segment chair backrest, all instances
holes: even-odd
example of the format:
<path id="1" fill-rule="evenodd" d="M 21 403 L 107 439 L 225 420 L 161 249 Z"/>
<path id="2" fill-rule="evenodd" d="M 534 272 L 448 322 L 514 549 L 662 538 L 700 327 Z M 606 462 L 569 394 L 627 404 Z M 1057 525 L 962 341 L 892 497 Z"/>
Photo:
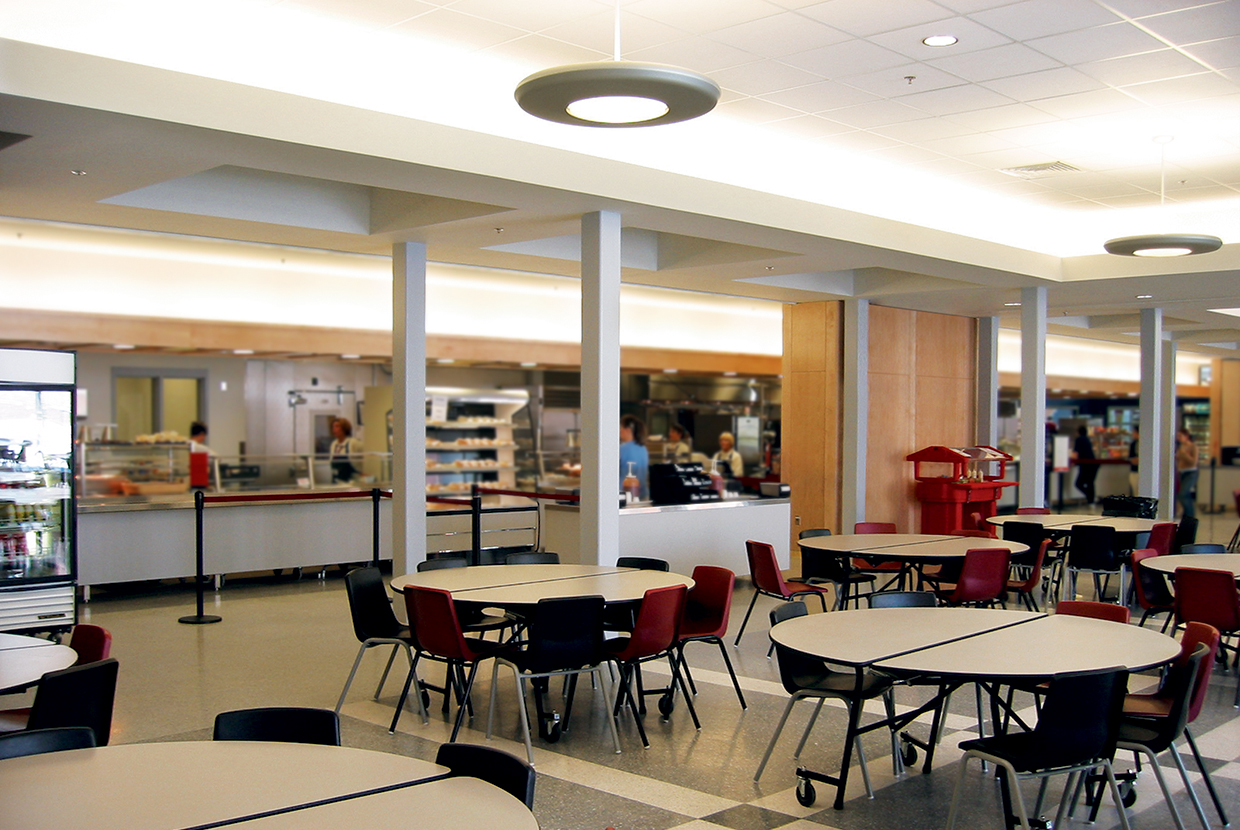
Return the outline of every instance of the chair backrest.
<path id="1" fill-rule="evenodd" d="M 1018 564 L 1029 564 L 1030 570 L 1024 582 L 1015 587 L 1024 592 L 1031 592 L 1037 589 L 1041 581 L 1042 571 L 1051 541 L 1049 538 L 1043 538 L 1032 551 L 1033 555 L 1032 562 L 1028 558 L 1028 554 L 1022 554 Z"/>
<path id="2" fill-rule="evenodd" d="M 1058 603 L 1056 607 L 1056 613 L 1070 616 L 1084 617 L 1126 624 L 1130 622 L 1131 612 L 1126 606 L 1102 602 L 1071 600 L 1065 600 Z"/>
<path id="3" fill-rule="evenodd" d="M 1167 673 L 1159 689 L 1159 694 L 1171 704 L 1165 716 L 1156 718 L 1141 718 L 1139 725 L 1154 732 L 1153 736 L 1142 741 L 1156 753 L 1161 752 L 1180 737 L 1188 721 L 1194 692 L 1200 676 L 1203 662 L 1210 654 L 1209 645 L 1197 642 L 1185 656 L 1183 652 Z"/>
<path id="4" fill-rule="evenodd" d="M 449 556 L 444 556 L 425 560 L 418 563 L 416 569 L 418 573 L 429 571 L 468 567 L 468 561 L 465 557 Z"/>
<path id="5" fill-rule="evenodd" d="M 88 727 L 80 726 L 26 730 L 0 736 L 0 760 L 75 749 L 92 748 L 96 746 L 94 731 Z"/>
<path id="6" fill-rule="evenodd" d="M 938 603 L 936 595 L 929 591 L 885 591 L 869 594 L 869 605 L 871 609 L 892 608 L 936 607 Z"/>
<path id="7" fill-rule="evenodd" d="M 541 599 L 526 615 L 525 646 L 523 666 L 534 673 L 578 668 L 595 665 L 602 660 L 604 633 L 604 600 L 601 595 L 552 598 Z"/>
<path id="8" fill-rule="evenodd" d="M 787 596 L 787 591 L 783 577 L 779 567 L 774 548 L 771 544 L 748 540 L 745 545 L 752 579 L 757 590 L 781 596 Z"/>
<path id="9" fill-rule="evenodd" d="M 1133 550 L 1130 556 L 1135 577 L 1133 585 L 1139 606 L 1144 609 L 1170 606 L 1173 598 L 1166 584 L 1165 576 L 1145 566 L 1143 561 L 1160 555 L 1158 551 L 1152 548 Z"/>
<path id="10" fill-rule="evenodd" d="M 1047 537 L 1045 529 L 1042 525 L 1032 522 L 1009 521 L 1002 524 L 1002 538 L 1007 541 L 1012 541 L 1028 545 L 1031 551 L 1035 551 L 1042 540 Z"/>
<path id="11" fill-rule="evenodd" d="M 436 757 L 436 763 L 451 770 L 450 777 L 469 777 L 481 779 L 511 794 L 532 810 L 533 806 L 536 776 L 535 770 L 526 761 L 500 749 L 492 747 L 461 743 L 445 743 L 440 745 Z"/>
<path id="12" fill-rule="evenodd" d="M 420 586 L 407 586 L 405 590 L 407 612 L 411 631 L 419 648 L 437 657 L 452 660 L 462 660 L 472 662 L 476 654 L 467 643 L 450 591 Z"/>
<path id="13" fill-rule="evenodd" d="M 876 522 L 864 521 L 855 523 L 854 530 L 854 534 L 895 534 L 897 530 L 896 524 L 888 522 Z"/>
<path id="14" fill-rule="evenodd" d="M 617 558 L 617 567 L 638 569 L 651 571 L 670 572 L 670 563 L 666 560 L 650 557 L 626 556 Z"/>
<path id="15" fill-rule="evenodd" d="M 798 535 L 798 539 L 805 539 L 809 538 L 831 536 L 833 532 L 828 528 L 807 528 L 800 531 Z"/>
<path id="16" fill-rule="evenodd" d="M 1195 543 L 1198 527 L 1198 519 L 1194 517 L 1185 516 L 1180 519 L 1173 543 L 1172 548 L 1172 553 L 1181 553 L 1184 545 Z"/>
<path id="17" fill-rule="evenodd" d="M 1158 555 L 1167 555 L 1172 552 L 1174 540 L 1179 526 L 1174 522 L 1161 522 L 1155 524 L 1151 530 L 1145 547 L 1156 551 Z"/>
<path id="18" fill-rule="evenodd" d="M 513 565 L 536 564 L 560 564 L 560 558 L 558 553 L 550 552 L 527 551 L 509 554 L 505 559 L 505 564 Z"/>
<path id="19" fill-rule="evenodd" d="M 687 586 L 681 585 L 648 589 L 644 594 L 628 644 L 620 654 L 618 659 L 625 660 L 652 655 L 665 651 L 678 640 L 680 621 L 683 614 L 687 596 Z"/>
<path id="20" fill-rule="evenodd" d="M 1180 550 L 1180 554 L 1206 554 L 1225 553 L 1226 549 L 1225 545 L 1220 543 L 1190 543 L 1182 546 Z"/>
<path id="21" fill-rule="evenodd" d="M 693 569 L 692 578 L 695 584 L 687 593 L 681 631 L 683 636 L 684 623 L 691 621 L 694 635 L 702 637 L 709 636 L 721 637 L 726 634 L 735 582 L 735 575 L 731 570 L 716 566 L 698 565 Z"/>
<path id="22" fill-rule="evenodd" d="M 100 626 L 91 624 L 78 624 L 73 629 L 70 639 L 69 646 L 78 654 L 77 665 L 98 661 L 109 657 L 112 640 L 112 635 L 108 630 Z"/>
<path id="23" fill-rule="evenodd" d="M 213 741 L 259 741 L 314 744 L 330 746 L 341 746 L 339 716 L 333 710 L 301 707 L 265 707 L 230 711 L 217 714 L 214 722 Z"/>
<path id="24" fill-rule="evenodd" d="M 1053 676 L 1034 731 L 1038 743 L 1048 751 L 1045 766 L 1057 766 L 1099 758 L 1110 758 L 1114 754 L 1127 686 L 1128 670 L 1119 667 L 1097 671 L 1066 673 Z"/>
<path id="25" fill-rule="evenodd" d="M 373 638 L 391 639 L 398 636 L 402 627 L 396 617 L 380 572 L 377 567 L 370 566 L 349 571 L 344 579 L 355 635 L 360 643 Z"/>
<path id="26" fill-rule="evenodd" d="M 1237 595 L 1235 576 L 1229 571 L 1182 567 L 1174 570 L 1176 618 L 1182 622 L 1200 622 L 1212 626 L 1224 633 L 1240 631 L 1240 599 Z"/>
<path id="27" fill-rule="evenodd" d="M 953 603 L 985 602 L 997 599 L 1003 594 L 1006 588 L 1010 557 L 1010 551 L 1006 548 L 981 548 L 967 550 L 955 588 L 948 600 Z"/>
<path id="28" fill-rule="evenodd" d="M 39 683 L 27 723 L 27 730 L 80 726 L 89 727 L 94 731 L 96 746 L 106 746 L 109 742 L 119 663 L 114 657 L 70 667 L 66 669 L 44 674 Z"/>
<path id="29" fill-rule="evenodd" d="M 1181 644 L 1180 660 L 1185 660 L 1199 647 L 1204 646 L 1207 654 L 1198 667 L 1191 694 L 1186 723 L 1192 723 L 1200 713 L 1203 706 L 1221 637 L 1218 629 L 1203 623 L 1191 622 L 1186 625 Z"/>
<path id="30" fill-rule="evenodd" d="M 1116 547 L 1116 533 L 1114 527 L 1082 524 L 1072 526 L 1070 543 L 1067 555 L 1067 565 L 1072 568 L 1101 571 L 1116 571 L 1122 566 Z"/>
<path id="31" fill-rule="evenodd" d="M 969 522 L 964 529 L 987 531 L 987 524 L 984 517 L 981 512 L 975 511 L 969 514 Z"/>
<path id="32" fill-rule="evenodd" d="M 1016 510 L 1016 515 L 1050 515 L 1052 511 L 1050 508 L 1044 507 L 1018 507 Z"/>
<path id="33" fill-rule="evenodd" d="M 776 656 L 782 685 L 789 694 L 794 694 L 816 680 L 832 674 L 821 659 L 810 657 L 775 643 Z M 803 601 L 793 601 L 779 605 L 768 614 L 772 628 L 784 621 L 808 615 L 808 609 Z"/>

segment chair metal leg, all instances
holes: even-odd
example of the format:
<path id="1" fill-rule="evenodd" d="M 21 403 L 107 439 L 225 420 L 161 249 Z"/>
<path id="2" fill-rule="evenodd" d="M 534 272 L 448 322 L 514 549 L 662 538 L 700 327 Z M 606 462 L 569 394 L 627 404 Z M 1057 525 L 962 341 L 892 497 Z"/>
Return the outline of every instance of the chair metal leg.
<path id="1" fill-rule="evenodd" d="M 757 601 L 760 592 L 755 589 L 751 602 L 743 619 L 742 624 L 733 643 L 734 647 L 738 647 L 740 641 Z"/>
<path id="2" fill-rule="evenodd" d="M 863 781 L 868 799 L 873 800 L 875 796 L 868 770 L 868 766 L 860 736 L 854 737 L 854 742 L 862 775 Z"/>
<path id="3" fill-rule="evenodd" d="M 1184 826 L 1178 810 L 1175 805 L 1165 777 L 1153 752 L 1147 748 L 1142 747 L 1138 750 L 1147 757 L 1151 768 L 1162 792 L 1168 808 L 1171 814 L 1176 830 L 1184 830 Z M 1185 783 L 1190 793 L 1192 789 L 1185 772 L 1180 764 Z M 1122 748 L 1134 749 L 1135 745 L 1126 745 Z M 1197 804 L 1198 810 L 1201 805 Z"/>
<path id="4" fill-rule="evenodd" d="M 601 666 L 595 666 L 591 671 L 592 675 L 596 675 L 597 687 L 601 688 L 604 696 L 605 711 L 610 712 L 612 708 L 612 702 L 610 688 L 609 684 L 604 683 L 601 672 Z M 621 746 L 614 716 L 606 718 L 613 741 L 614 748 L 616 754 L 621 754 Z"/>
<path id="5" fill-rule="evenodd" d="M 338 715 L 342 707 L 348 691 L 353 681 L 361 661 L 368 647 L 363 643 L 359 649 L 352 667 L 334 710 Z"/>
<path id="6" fill-rule="evenodd" d="M 1229 820 L 1220 800 L 1211 777 L 1204 763 L 1189 729 L 1185 727 L 1184 735 L 1187 740 L 1197 765 L 1201 773 L 1223 825 L 1229 825 Z"/>
<path id="7" fill-rule="evenodd" d="M 1127 815 L 1118 786 L 1111 763 L 1105 759 L 1102 764 L 1104 768 L 1109 788 L 1119 817 L 1122 830 L 1131 830 Z"/>
<path id="8" fill-rule="evenodd" d="M 797 746 L 793 756 L 794 760 L 799 760 L 804 747 L 816 723 L 825 702 L 825 698 L 819 698 L 814 710 L 809 719 Z"/>
<path id="9" fill-rule="evenodd" d="M 733 686 L 743 710 L 747 710 L 747 705 L 736 674 L 725 646 L 721 638 L 713 638 L 713 642 L 718 645 L 726 667 L 729 673 Z M 683 647 L 682 649 L 682 660 L 683 658 Z"/>
<path id="10" fill-rule="evenodd" d="M 966 753 L 959 758 L 958 767 L 957 780 L 953 791 L 947 823 L 947 830 L 953 830 L 958 809 L 961 792 L 965 783 L 967 772 L 967 763 L 970 755 Z"/>
<path id="11" fill-rule="evenodd" d="M 519 717 L 528 760 L 530 764 L 534 764 L 532 749 L 532 743 L 527 708 L 524 679 L 519 671 L 514 668 L 514 679 L 518 697 Z"/>
<path id="12" fill-rule="evenodd" d="M 475 662 L 471 664 L 465 686 L 462 703 L 458 706 L 458 713 L 452 734 L 448 743 L 455 743 L 464 721 L 467 710 L 470 706 L 470 699 L 474 682 L 478 668 L 478 663 Z"/>
<path id="13" fill-rule="evenodd" d="M 391 668 L 398 650 L 400 646 L 394 644 L 378 684 L 374 693 L 373 699 L 378 700 Z"/>
<path id="14" fill-rule="evenodd" d="M 1209 823 L 1201 803 L 1190 780 L 1182 758 L 1173 743 L 1169 748 L 1170 752 L 1180 774 L 1198 817 L 1205 830 L 1210 830 Z"/>
<path id="15" fill-rule="evenodd" d="M 767 764 L 780 735 L 783 730 L 789 715 L 794 705 L 800 698 L 795 695 L 790 698 L 771 738 L 754 777 L 755 782 L 759 780 Z"/>
<path id="16" fill-rule="evenodd" d="M 701 725 L 692 698 L 689 694 L 678 667 L 674 651 L 669 651 L 668 656 L 669 662 L 672 672 L 673 682 L 669 684 L 669 691 L 666 693 L 674 700 L 675 689 L 678 684 L 684 697 L 696 729 L 701 730 Z"/>

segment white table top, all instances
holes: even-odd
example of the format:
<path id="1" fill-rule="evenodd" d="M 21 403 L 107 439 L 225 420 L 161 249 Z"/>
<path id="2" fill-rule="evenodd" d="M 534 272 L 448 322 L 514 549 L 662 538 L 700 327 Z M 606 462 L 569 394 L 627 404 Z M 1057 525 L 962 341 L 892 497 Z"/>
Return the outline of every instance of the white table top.
<path id="1" fill-rule="evenodd" d="M 497 565 L 447 569 L 404 575 L 392 579 L 392 588 L 399 591 L 410 585 L 440 588 L 451 592 L 454 600 L 483 603 L 496 606 L 536 604 L 540 599 L 578 596 L 601 595 L 608 602 L 628 602 L 641 600 L 647 590 L 654 588 L 681 585 L 691 588 L 695 584 L 690 577 L 666 572 L 589 565 Z"/>
<path id="2" fill-rule="evenodd" d="M 38 681 L 43 674 L 72 666 L 77 661 L 77 654 L 71 648 L 38 638 L 3 633 L 0 637 L 0 690 L 26 687 Z"/>
<path id="3" fill-rule="evenodd" d="M 1118 533 L 1140 533 L 1149 532 L 1158 521 L 1156 520 L 1125 517 L 1107 517 L 1088 514 L 1075 514 L 1054 513 L 1050 514 L 992 516 L 986 519 L 988 523 L 1001 526 L 1009 521 L 1039 524 L 1046 528 L 1061 532 L 1069 531 L 1073 525 L 1084 524 L 1113 527 Z"/>
<path id="4" fill-rule="evenodd" d="M 481 828 L 502 828 L 506 830 L 538 830 L 537 821 L 523 803 L 497 787 L 474 778 L 451 778 L 386 792 L 244 822 L 238 826 L 238 830 L 338 830 L 349 827 L 371 830 L 410 830 L 414 828 L 436 828 L 440 830 L 477 830 Z"/>
<path id="5" fill-rule="evenodd" d="M 80 827 L 95 830 L 173 830 L 222 821 L 397 784 L 421 781 L 446 775 L 447 770 L 431 762 L 367 750 L 303 744 L 229 741 L 225 742 L 176 742 L 118 745 L 38 755 L 0 761 L 0 800 L 5 830 L 39 830 Z"/>
<path id="6" fill-rule="evenodd" d="M 1169 574 L 1173 573 L 1176 568 L 1186 567 L 1230 571 L 1240 580 L 1240 554 L 1225 554 L 1184 554 L 1152 557 L 1141 562 L 1142 567 Z"/>
<path id="7" fill-rule="evenodd" d="M 838 536 L 813 537 L 800 540 L 799 544 L 803 551 L 807 550 L 838 554 L 861 555 L 875 559 L 910 560 L 931 560 L 963 558 L 969 549 L 1005 547 L 1014 553 L 1023 553 L 1030 549 L 1023 543 L 1007 540 L 925 534 L 843 534 Z"/>

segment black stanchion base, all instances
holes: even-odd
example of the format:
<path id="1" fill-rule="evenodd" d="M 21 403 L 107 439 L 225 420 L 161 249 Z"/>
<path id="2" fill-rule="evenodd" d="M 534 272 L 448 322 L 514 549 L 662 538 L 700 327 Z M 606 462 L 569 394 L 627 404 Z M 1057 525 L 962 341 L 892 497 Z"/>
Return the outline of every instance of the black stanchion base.
<path id="1" fill-rule="evenodd" d="M 180 617 L 178 620 L 179 623 L 195 625 L 199 625 L 215 623 L 222 621 L 222 617 L 214 615 L 207 615 L 191 615 Z"/>

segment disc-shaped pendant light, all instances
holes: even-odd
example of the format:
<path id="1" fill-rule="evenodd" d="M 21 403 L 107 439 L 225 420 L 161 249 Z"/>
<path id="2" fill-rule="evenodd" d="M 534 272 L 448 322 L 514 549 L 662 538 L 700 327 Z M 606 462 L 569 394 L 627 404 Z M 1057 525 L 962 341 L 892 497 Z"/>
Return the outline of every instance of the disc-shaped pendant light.
<path id="1" fill-rule="evenodd" d="M 1216 251 L 1222 246 L 1222 239 L 1213 235 L 1183 233 L 1162 233 L 1123 237 L 1109 240 L 1103 245 L 1106 252 L 1114 255 L 1152 257 L 1174 257 L 1201 254 Z M 1166 145 L 1174 139 L 1170 136 L 1158 136 L 1153 139 L 1161 147 L 1160 176 L 1160 208 L 1165 210 L 1165 185 L 1166 175 L 1165 152 Z"/>

